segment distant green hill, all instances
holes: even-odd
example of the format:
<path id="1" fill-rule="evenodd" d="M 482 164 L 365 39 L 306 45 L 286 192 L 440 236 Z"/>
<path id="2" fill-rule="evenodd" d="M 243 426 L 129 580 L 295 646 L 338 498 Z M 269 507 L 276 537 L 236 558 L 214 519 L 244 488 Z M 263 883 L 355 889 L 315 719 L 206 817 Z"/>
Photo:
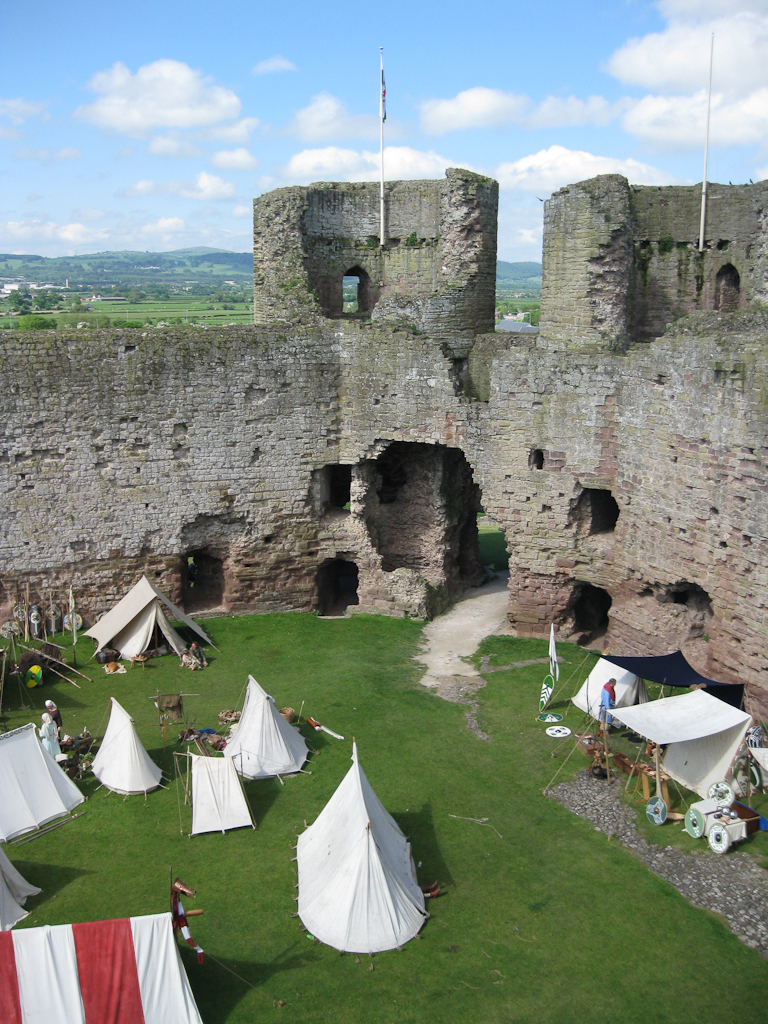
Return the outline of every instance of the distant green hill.
<path id="1" fill-rule="evenodd" d="M 541 289 L 542 264 L 537 262 L 527 262 L 511 263 L 499 260 L 497 264 L 497 271 L 496 275 L 497 289 L 532 289 Z"/>

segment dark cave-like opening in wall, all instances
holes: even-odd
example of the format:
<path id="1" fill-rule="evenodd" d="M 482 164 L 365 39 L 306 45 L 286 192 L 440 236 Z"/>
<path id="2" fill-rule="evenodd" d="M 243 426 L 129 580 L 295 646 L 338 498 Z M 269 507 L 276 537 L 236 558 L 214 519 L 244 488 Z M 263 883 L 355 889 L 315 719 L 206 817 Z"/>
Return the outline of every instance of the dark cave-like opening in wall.
<path id="1" fill-rule="evenodd" d="M 609 625 L 609 612 L 612 605 L 612 599 L 609 593 L 602 588 L 586 583 L 577 583 L 573 591 L 570 604 L 573 614 L 574 630 L 582 634 L 578 639 L 578 643 L 587 643 L 605 633 Z"/>
<path id="2" fill-rule="evenodd" d="M 317 574 L 317 590 L 318 612 L 320 616 L 332 616 L 343 615 L 348 607 L 359 603 L 358 590 L 359 573 L 356 563 L 345 559 L 338 558 L 324 562 L 319 568 Z"/>
<path id="3" fill-rule="evenodd" d="M 182 595 L 183 605 L 186 612 L 205 611 L 219 608 L 223 602 L 224 584 L 224 574 L 223 559 L 206 550 L 197 550 L 188 553 L 182 557 L 181 573 L 182 579 Z"/>

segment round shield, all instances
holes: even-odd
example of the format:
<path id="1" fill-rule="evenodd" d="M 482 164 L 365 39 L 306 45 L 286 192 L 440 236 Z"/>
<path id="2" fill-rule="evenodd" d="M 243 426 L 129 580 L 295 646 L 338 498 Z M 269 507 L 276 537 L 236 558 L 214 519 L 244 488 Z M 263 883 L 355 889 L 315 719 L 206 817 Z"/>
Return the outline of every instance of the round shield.
<path id="1" fill-rule="evenodd" d="M 646 813 L 649 820 L 652 824 L 661 825 L 666 821 L 668 811 L 667 806 L 663 798 L 658 796 L 650 799 L 646 807 Z"/>
<path id="2" fill-rule="evenodd" d="M 33 688 L 42 685 L 43 679 L 43 675 L 42 668 L 37 665 L 32 665 L 28 670 L 26 674 L 26 684 L 28 688 Z"/>
<path id="3" fill-rule="evenodd" d="M 19 636 L 20 632 L 19 626 L 17 622 L 9 620 L 0 625 L 0 634 L 4 639 L 9 639 L 13 636 Z"/>
<path id="4" fill-rule="evenodd" d="M 728 850 L 731 841 L 730 836 L 726 827 L 719 823 L 715 823 L 709 831 L 708 842 L 710 847 L 716 854 L 723 854 Z"/>
<path id="5" fill-rule="evenodd" d="M 705 834 L 706 824 L 706 818 L 698 808 L 692 807 L 686 812 L 685 819 L 685 830 L 694 838 L 700 838 Z"/>
<path id="6" fill-rule="evenodd" d="M 719 781 L 709 786 L 708 793 L 709 799 L 716 800 L 720 806 L 730 806 L 734 801 L 735 797 L 733 789 L 729 783 L 725 781 Z"/>
<path id="7" fill-rule="evenodd" d="M 64 615 L 63 623 L 65 631 L 71 630 L 70 617 L 69 612 Z M 77 630 L 81 629 L 83 622 L 82 618 L 79 613 L 75 612 L 75 623 Z"/>
<path id="8" fill-rule="evenodd" d="M 567 727 L 560 725 L 554 725 L 547 728 L 545 731 L 548 736 L 555 738 L 565 738 L 571 734 L 571 730 Z"/>
<path id="9" fill-rule="evenodd" d="M 541 713 L 537 718 L 538 721 L 551 724 L 560 722 L 563 720 L 563 716 L 558 713 L 550 712 Z"/>

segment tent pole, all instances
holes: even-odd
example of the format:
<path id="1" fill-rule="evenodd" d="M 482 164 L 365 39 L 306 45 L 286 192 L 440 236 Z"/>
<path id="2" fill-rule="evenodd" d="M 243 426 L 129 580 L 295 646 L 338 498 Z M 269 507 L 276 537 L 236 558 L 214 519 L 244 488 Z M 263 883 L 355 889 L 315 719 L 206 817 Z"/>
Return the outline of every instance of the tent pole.
<path id="1" fill-rule="evenodd" d="M 660 751 L 659 744 L 655 743 L 655 763 L 656 785 L 656 797 L 662 797 L 660 774 L 661 776 L 660 761 Z"/>
<path id="2" fill-rule="evenodd" d="M 607 736 L 608 732 L 607 717 L 607 710 L 603 708 L 602 717 L 603 745 L 606 764 L 607 778 L 608 783 L 610 784 L 611 780 L 609 760 L 608 741 Z"/>
<path id="3" fill-rule="evenodd" d="M 6 664 L 6 660 L 8 649 L 4 647 L 2 654 L 2 669 L 0 677 L 0 715 L 3 719 L 3 723 L 5 721 L 5 717 L 2 713 L 2 704 L 4 683 Z M 3 724 L 3 732 L 8 731 Z"/>

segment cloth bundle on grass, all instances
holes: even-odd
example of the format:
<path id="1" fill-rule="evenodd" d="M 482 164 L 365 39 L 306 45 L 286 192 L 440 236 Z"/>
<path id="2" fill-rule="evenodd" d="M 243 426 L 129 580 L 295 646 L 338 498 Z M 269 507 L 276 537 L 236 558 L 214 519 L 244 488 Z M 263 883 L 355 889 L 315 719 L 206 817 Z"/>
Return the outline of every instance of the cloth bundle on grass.
<path id="1" fill-rule="evenodd" d="M 248 779 L 264 778 L 298 772 L 308 757 L 308 748 L 301 734 L 281 716 L 274 702 L 249 674 L 246 696 L 237 731 L 224 750 L 225 757 L 232 759 L 239 774 Z"/>
<path id="2" fill-rule="evenodd" d="M 0 1020 L 5 1024 L 29 1024 L 46 1021 L 50 1024 L 202 1024 L 174 938 L 170 913 L 126 919 L 26 929 L 0 935 Z"/>
<path id="3" fill-rule="evenodd" d="M 92 769 L 94 775 L 105 788 L 124 795 L 144 794 L 157 788 L 162 778 L 162 771 L 150 758 L 137 735 L 132 718 L 113 697 L 111 703 L 109 723 L 99 750 L 93 762 Z"/>
<path id="4" fill-rule="evenodd" d="M 84 798 L 76 786 L 38 741 L 35 724 L 29 724 L 0 736 L 0 842 L 8 841 L 26 832 L 30 832 L 72 811 Z"/>
<path id="5" fill-rule="evenodd" d="M 314 823 L 299 836 L 297 847 L 299 889 L 298 910 L 300 919 L 314 937 L 338 950 L 360 953 L 375 953 L 401 946 L 417 934 L 427 916 L 424 896 L 418 884 L 410 845 L 393 818 L 388 814 L 371 787 L 359 763 L 356 744 L 353 744 L 352 767 Z"/>
<path id="6" fill-rule="evenodd" d="M 41 893 L 41 889 L 29 884 L 16 869 L 0 847 L 0 931 L 8 931 L 19 921 L 28 916 L 28 912 L 22 908 L 28 897 Z"/>

